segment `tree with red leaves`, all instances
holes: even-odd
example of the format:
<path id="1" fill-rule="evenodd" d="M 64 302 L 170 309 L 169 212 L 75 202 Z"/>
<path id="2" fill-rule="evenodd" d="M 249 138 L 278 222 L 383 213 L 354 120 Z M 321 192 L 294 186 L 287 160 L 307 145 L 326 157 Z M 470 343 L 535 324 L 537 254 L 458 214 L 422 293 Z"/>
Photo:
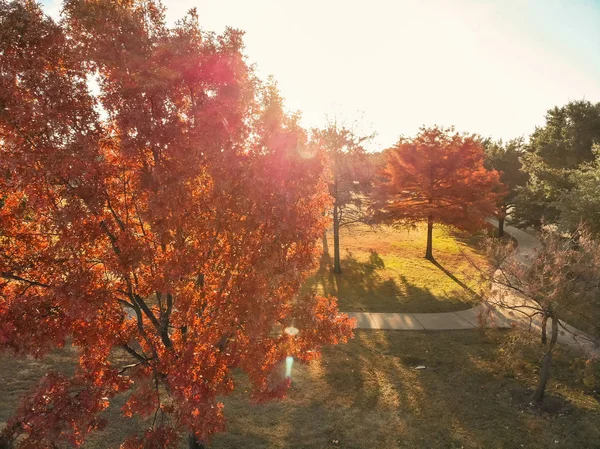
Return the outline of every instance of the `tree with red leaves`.
<path id="1" fill-rule="evenodd" d="M 481 226 L 486 218 L 494 214 L 502 191 L 497 171 L 487 171 L 484 166 L 484 149 L 476 137 L 456 133 L 453 128 L 422 128 L 417 136 L 411 139 L 401 138 L 395 146 L 386 151 L 387 164 L 378 180 L 374 194 L 375 202 L 375 220 L 380 222 L 404 225 L 414 225 L 421 222 L 427 222 L 427 245 L 425 258 L 433 261 L 432 236 L 434 223 L 440 223 L 467 230 L 476 229 Z"/>
<path id="2" fill-rule="evenodd" d="M 307 137 L 293 116 L 284 115 L 280 97 L 272 84 L 262 84 L 243 60 L 242 33 L 230 29 L 220 36 L 201 31 L 194 10 L 174 27 L 166 27 L 163 9 L 154 1 L 66 0 L 60 24 L 45 16 L 34 1 L 0 1 L 0 331 L 0 350 L 39 357 L 62 345 L 73 345 L 80 353 L 74 377 L 49 372 L 3 428 L 0 441 L 18 448 L 50 448 L 82 444 L 87 434 L 103 425 L 100 414 L 117 395 L 127 394 L 123 415 L 147 418 L 147 432 L 124 441 L 125 448 L 177 447 L 188 434 L 191 447 L 199 447 L 210 435 L 224 428 L 223 406 L 217 398 L 234 390 L 233 368 L 247 372 L 257 400 L 283 396 L 289 383 L 282 371 L 282 362 L 288 355 L 304 362 L 318 356 L 320 347 L 349 339 L 353 322 L 338 313 L 335 299 L 299 294 L 300 287 L 314 263 L 317 242 L 327 224 L 323 214 L 330 206 L 321 158 L 298 154 Z M 125 365 L 114 362 L 115 351 L 128 355 L 132 361 Z M 90 93 L 90 79 L 96 79 L 100 94 Z"/>

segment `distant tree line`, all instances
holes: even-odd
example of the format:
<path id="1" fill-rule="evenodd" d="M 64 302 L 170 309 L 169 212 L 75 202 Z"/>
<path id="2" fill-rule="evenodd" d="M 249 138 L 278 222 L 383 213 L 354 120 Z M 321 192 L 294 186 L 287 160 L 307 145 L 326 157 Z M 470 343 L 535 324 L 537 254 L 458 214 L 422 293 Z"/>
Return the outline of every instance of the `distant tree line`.
<path id="1" fill-rule="evenodd" d="M 526 143 L 522 138 L 505 143 L 483 139 L 486 150 L 486 165 L 501 172 L 501 180 L 509 188 L 509 193 L 505 198 L 505 214 L 509 213 L 515 224 L 522 227 L 530 226 L 538 229 L 545 225 L 555 225 L 562 232 L 572 233 L 581 223 L 585 223 L 596 237 L 600 234 L 600 184 L 600 104 L 582 100 L 570 102 L 562 107 L 556 107 L 548 111 L 544 125 L 536 128 Z"/>

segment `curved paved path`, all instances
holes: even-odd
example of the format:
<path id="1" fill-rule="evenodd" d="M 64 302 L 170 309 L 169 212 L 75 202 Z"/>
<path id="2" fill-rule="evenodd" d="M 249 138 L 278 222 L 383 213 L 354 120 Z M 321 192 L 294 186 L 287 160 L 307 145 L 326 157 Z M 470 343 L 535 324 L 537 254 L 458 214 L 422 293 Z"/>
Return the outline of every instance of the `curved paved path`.
<path id="1" fill-rule="evenodd" d="M 533 321 L 510 310 L 485 304 L 482 304 L 470 309 L 456 312 L 438 313 L 403 313 L 345 312 L 351 317 L 356 318 L 358 329 L 413 330 L 453 330 L 478 328 L 483 325 L 487 327 L 508 328 L 518 325 L 525 326 L 533 330 L 540 330 L 540 320 Z M 582 350 L 590 357 L 600 357 L 600 350 L 598 342 L 588 335 L 563 322 L 561 322 L 570 332 L 560 331 L 558 342 Z M 514 238 L 518 243 L 517 256 L 521 261 L 526 263 L 540 244 L 535 237 L 519 229 L 509 226 L 505 226 L 505 232 Z M 489 222 L 497 226 L 497 221 L 489 219 Z M 493 285 L 492 290 L 499 288 L 497 285 Z"/>

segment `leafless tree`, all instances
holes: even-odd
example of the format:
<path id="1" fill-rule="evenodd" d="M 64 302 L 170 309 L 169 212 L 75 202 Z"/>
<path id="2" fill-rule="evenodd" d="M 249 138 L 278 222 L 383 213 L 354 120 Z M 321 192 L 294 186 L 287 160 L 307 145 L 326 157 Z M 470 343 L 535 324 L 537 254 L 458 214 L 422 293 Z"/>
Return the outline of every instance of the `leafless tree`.
<path id="1" fill-rule="evenodd" d="M 537 387 L 532 396 L 532 401 L 536 403 L 542 402 L 550 375 L 553 353 L 557 342 L 573 345 L 578 344 L 590 355 L 598 355 L 595 339 L 564 322 L 565 316 L 573 316 L 582 305 L 596 300 L 600 291 L 600 242 L 593 239 L 587 229 L 580 226 L 572 236 L 565 238 L 553 232 L 545 232 L 540 236 L 541 244 L 528 260 L 511 245 L 492 239 L 486 240 L 486 247 L 496 269 L 491 277 L 492 285 L 491 294 L 485 296 L 485 301 L 490 305 L 505 315 L 513 315 L 515 324 L 539 330 L 544 350 Z"/>

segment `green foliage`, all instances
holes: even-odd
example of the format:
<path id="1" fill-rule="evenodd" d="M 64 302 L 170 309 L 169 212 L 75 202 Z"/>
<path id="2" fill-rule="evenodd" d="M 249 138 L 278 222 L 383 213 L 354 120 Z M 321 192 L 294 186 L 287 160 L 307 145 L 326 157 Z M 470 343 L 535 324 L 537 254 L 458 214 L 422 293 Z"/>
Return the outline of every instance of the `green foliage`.
<path id="1" fill-rule="evenodd" d="M 559 214 L 558 211 L 549 200 L 546 194 L 543 183 L 538 182 L 534 178 L 525 186 L 517 189 L 517 195 L 515 199 L 515 208 L 511 216 L 517 226 L 524 227 L 533 227 L 539 230 L 543 223 L 552 223 L 556 221 Z"/>
<path id="2" fill-rule="evenodd" d="M 559 226 L 564 230 L 568 231 L 576 228 L 581 222 L 585 222 L 588 227 L 596 236 L 600 236 L 600 196 L 598 195 L 600 191 L 600 154 L 593 164 L 583 164 L 579 170 L 575 170 L 570 174 L 569 179 L 573 187 L 569 192 L 564 192 L 560 195 L 556 204 L 556 208 L 560 211 Z"/>
<path id="3" fill-rule="evenodd" d="M 522 138 L 518 138 L 509 141 L 504 144 L 501 139 L 500 141 L 483 140 L 485 151 L 484 167 L 489 170 L 497 170 L 500 174 L 500 180 L 506 188 L 507 192 L 503 198 L 500 207 L 504 213 L 513 206 L 519 188 L 526 185 L 529 177 L 522 169 L 521 157 L 524 151 L 524 143 Z"/>
<path id="4" fill-rule="evenodd" d="M 529 181 L 526 186 L 517 189 L 516 206 L 514 218 L 519 225 L 540 227 L 542 223 L 558 223 L 569 206 L 563 200 L 568 197 L 574 200 L 574 190 L 581 179 L 576 172 L 588 166 L 595 158 L 593 148 L 594 144 L 600 142 L 600 104 L 583 101 L 573 101 L 562 107 L 556 107 L 548 111 L 545 125 L 536 129 L 525 147 L 527 154 L 521 158 L 525 172 L 529 174 Z M 573 216 L 566 221 L 573 222 Z"/>
<path id="5" fill-rule="evenodd" d="M 573 101 L 562 107 L 556 107 L 548 111 L 545 125 L 535 130 L 531 137 L 527 150 L 540 157 L 543 162 L 550 168 L 559 169 L 576 169 L 580 164 L 593 161 L 594 157 L 592 150 L 592 145 L 600 140 L 600 103 L 594 104 L 588 101 Z"/>

